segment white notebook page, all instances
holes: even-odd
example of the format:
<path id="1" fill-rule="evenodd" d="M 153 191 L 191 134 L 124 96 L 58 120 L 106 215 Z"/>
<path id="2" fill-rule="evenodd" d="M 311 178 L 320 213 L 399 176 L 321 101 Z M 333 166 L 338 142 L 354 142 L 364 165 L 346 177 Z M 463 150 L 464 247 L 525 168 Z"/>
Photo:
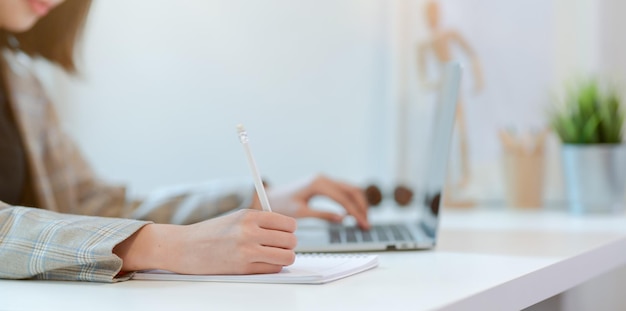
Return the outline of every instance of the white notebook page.
<path id="1" fill-rule="evenodd" d="M 268 283 L 316 284 L 326 283 L 377 267 L 379 258 L 375 255 L 365 254 L 297 254 L 296 259 L 293 265 L 285 267 L 281 272 L 272 274 L 234 275 L 194 275 L 178 274 L 161 270 L 153 270 L 137 272 L 132 278 L 136 280 L 155 280 L 188 281 L 229 282 Z"/>

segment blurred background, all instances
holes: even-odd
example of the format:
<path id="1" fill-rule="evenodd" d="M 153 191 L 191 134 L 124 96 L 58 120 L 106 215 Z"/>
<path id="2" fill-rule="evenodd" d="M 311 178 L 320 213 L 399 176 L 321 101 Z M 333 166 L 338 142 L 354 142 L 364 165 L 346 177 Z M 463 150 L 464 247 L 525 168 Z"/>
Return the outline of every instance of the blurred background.
<path id="1" fill-rule="evenodd" d="M 70 78 L 56 69 L 44 68 L 47 87 L 59 107 L 63 123 L 78 142 L 99 174 L 107 180 L 127 184 L 136 196 L 164 185 L 251 176 L 234 127 L 241 122 L 247 127 L 260 170 L 271 183 L 283 183 L 314 173 L 322 173 L 362 185 L 374 182 L 389 190 L 402 178 L 421 184 L 434 101 L 432 94 L 420 87 L 417 77 L 417 46 L 428 36 L 422 0 L 276 0 L 254 1 L 232 0 L 183 0 L 175 1 L 111 0 L 95 1 L 84 39 L 80 76 Z M 484 71 L 485 89 L 477 95 L 472 89 L 472 75 L 465 73 L 462 90 L 467 117 L 472 179 L 467 191 L 470 196 L 481 201 L 503 200 L 501 149 L 497 134 L 500 128 L 528 130 L 546 127 L 546 108 L 553 104 L 551 94 L 576 75 L 601 74 L 622 82 L 626 73 L 626 40 L 620 32 L 626 25 L 621 12 L 626 12 L 626 2 L 619 0 L 441 0 L 441 25 L 459 30 L 475 50 Z M 547 200 L 563 199 L 556 138 L 551 138 L 548 148 Z M 408 141 L 401 141 L 397 124 L 401 105 L 408 106 Z M 399 166 L 399 149 L 408 152 L 410 167 Z M 466 56 L 459 53 L 454 56 L 467 64 Z M 401 170 L 411 172 L 403 178 Z"/>

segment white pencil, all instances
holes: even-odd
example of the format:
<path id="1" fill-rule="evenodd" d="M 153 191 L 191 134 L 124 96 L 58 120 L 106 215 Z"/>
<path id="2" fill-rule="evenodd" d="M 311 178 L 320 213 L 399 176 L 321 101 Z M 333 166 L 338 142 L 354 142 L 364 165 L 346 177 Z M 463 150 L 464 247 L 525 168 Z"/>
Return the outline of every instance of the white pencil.
<path id="1" fill-rule="evenodd" d="M 258 196 L 263 210 L 268 212 L 272 212 L 269 202 L 260 174 L 253 156 L 248 143 L 249 141 L 248 134 L 243 125 L 239 124 L 237 127 L 238 132 L 240 141 L 242 144 L 248 160 L 249 165 L 251 169 L 256 190 Z"/>

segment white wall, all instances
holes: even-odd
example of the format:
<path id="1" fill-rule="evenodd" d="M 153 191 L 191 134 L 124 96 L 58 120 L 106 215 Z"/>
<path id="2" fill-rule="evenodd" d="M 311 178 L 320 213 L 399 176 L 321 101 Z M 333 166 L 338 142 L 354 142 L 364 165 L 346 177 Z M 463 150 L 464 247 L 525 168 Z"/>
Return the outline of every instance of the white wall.
<path id="1" fill-rule="evenodd" d="M 249 177 L 249 170 L 234 127 L 241 122 L 248 128 L 252 146 L 262 173 L 272 182 L 281 183 L 312 173 L 321 172 L 354 182 L 362 182 L 384 174 L 380 141 L 387 141 L 384 104 L 387 99 L 387 8 L 383 0 L 319 1 L 293 1 L 283 0 L 253 1 L 211 0 L 151 1 L 148 8 L 144 0 L 109 0 L 95 2 L 86 34 L 83 78 L 59 82 L 55 88 L 63 119 L 99 172 L 108 179 L 128 183 L 135 192 L 143 193 L 161 185 L 217 178 Z"/>
<path id="2" fill-rule="evenodd" d="M 626 22 L 623 17 L 626 10 L 626 2 L 621 0 L 605 0 L 598 3 L 599 11 L 598 22 L 599 20 L 598 38 L 600 53 L 598 61 L 601 71 L 621 85 L 626 85 L 626 38 L 621 31 L 626 27 Z M 626 97 L 626 89 L 624 94 Z"/>

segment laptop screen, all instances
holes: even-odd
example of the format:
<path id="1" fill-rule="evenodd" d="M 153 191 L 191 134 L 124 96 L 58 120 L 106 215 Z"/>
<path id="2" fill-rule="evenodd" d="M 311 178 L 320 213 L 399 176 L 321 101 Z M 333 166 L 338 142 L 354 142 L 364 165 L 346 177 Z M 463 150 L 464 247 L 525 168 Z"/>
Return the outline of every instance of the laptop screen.
<path id="1" fill-rule="evenodd" d="M 456 62 L 449 62 L 444 67 L 443 80 L 437 97 L 430 143 L 428 145 L 431 149 L 426 153 L 427 163 L 423 194 L 424 202 L 418 202 L 421 208 L 420 215 L 420 226 L 429 237 L 436 241 L 436 236 L 440 209 L 443 199 L 443 192 L 445 187 L 447 175 L 447 168 L 453 132 L 457 106 L 461 72 L 461 66 Z"/>

